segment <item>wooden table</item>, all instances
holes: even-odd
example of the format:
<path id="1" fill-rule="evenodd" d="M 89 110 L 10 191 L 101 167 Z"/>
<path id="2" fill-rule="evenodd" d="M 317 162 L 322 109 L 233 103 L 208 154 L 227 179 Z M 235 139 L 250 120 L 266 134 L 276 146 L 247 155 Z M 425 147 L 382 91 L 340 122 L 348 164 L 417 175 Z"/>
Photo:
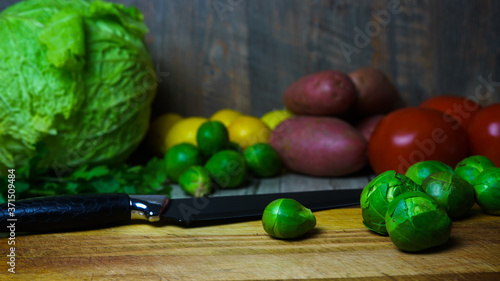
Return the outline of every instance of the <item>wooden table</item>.
<path id="1" fill-rule="evenodd" d="M 7 272 L 6 262 L 2 262 L 0 280 L 104 280 L 288 280 L 295 279 L 316 280 L 320 279 L 351 280 L 500 280 L 500 216 L 485 215 L 476 205 L 465 219 L 454 222 L 451 238 L 446 245 L 420 253 L 406 253 L 396 249 L 389 238 L 375 234 L 366 229 L 361 222 L 361 208 L 355 207 L 316 212 L 317 227 L 302 240 L 288 241 L 273 239 L 264 232 L 260 221 L 254 221 L 194 228 L 186 228 L 170 225 L 133 224 L 105 229 L 64 233 L 16 236 L 16 274 Z M 1 238 L 0 243 L 4 261 L 8 252 L 7 238 Z"/>

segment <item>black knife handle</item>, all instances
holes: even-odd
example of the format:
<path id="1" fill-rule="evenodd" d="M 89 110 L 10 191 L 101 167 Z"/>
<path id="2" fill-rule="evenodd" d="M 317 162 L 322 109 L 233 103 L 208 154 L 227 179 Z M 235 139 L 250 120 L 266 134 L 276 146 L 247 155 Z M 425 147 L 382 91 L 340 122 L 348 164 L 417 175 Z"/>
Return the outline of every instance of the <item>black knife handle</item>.
<path id="1" fill-rule="evenodd" d="M 130 201 L 128 194 L 93 194 L 91 195 L 70 195 L 46 197 L 15 201 L 0 205 L 0 232 L 44 232 L 66 230 L 84 229 L 110 225 L 125 222 L 131 220 Z"/>

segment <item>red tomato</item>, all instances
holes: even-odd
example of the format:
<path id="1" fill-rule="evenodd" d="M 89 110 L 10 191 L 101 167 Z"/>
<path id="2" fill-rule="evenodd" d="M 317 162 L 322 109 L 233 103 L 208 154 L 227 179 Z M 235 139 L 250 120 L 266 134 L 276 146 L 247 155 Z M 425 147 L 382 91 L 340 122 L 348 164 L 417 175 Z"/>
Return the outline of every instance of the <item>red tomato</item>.
<path id="1" fill-rule="evenodd" d="M 457 121 L 451 117 L 443 118 L 443 113 L 437 110 L 417 107 L 408 107 L 390 113 L 383 119 L 379 123 L 373 132 L 369 142 L 368 151 L 369 160 L 372 168 L 378 174 L 388 170 L 395 170 L 399 173 L 404 174 L 409 167 L 414 163 L 426 160 L 434 160 L 441 161 L 453 167 L 460 161 L 468 155 L 468 146 L 467 135 L 461 126 L 457 125 Z"/>
<path id="2" fill-rule="evenodd" d="M 451 116 L 457 120 L 459 124 L 463 126 L 464 129 L 467 129 L 472 119 L 481 109 L 481 105 L 471 99 L 460 96 L 442 95 L 440 96 L 432 97 L 426 100 L 420 104 L 420 107 L 430 108 L 438 110 L 443 112 Z"/>
<path id="3" fill-rule="evenodd" d="M 475 117 L 472 120 L 468 129 L 468 134 L 470 145 L 471 154 L 476 155 L 482 155 L 487 157 L 494 162 L 496 166 L 500 167 L 500 104 L 495 104 L 486 107 L 477 113 Z"/>

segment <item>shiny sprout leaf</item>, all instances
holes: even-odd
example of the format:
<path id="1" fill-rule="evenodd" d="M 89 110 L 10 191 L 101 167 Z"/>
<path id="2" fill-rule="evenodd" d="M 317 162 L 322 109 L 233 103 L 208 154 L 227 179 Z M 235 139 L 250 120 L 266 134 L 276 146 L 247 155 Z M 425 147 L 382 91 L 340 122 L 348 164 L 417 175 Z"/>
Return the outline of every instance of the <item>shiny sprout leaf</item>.
<path id="1" fill-rule="evenodd" d="M 487 169 L 478 175 L 474 181 L 475 197 L 478 204 L 485 212 L 491 214 L 496 215 L 500 215 L 500 168 L 496 167 Z"/>
<path id="2" fill-rule="evenodd" d="M 437 202 L 428 195 L 422 192 L 408 192 L 400 195 L 389 204 L 385 217 L 387 230 L 391 241 L 400 249 L 406 251 L 418 251 L 444 244 L 448 239 L 450 235 L 452 223 L 445 210 L 439 206 Z"/>
<path id="3" fill-rule="evenodd" d="M 375 178 L 366 186 L 362 192 L 360 202 L 363 220 L 363 224 L 369 229 L 380 234 L 387 235 L 387 232 L 385 224 L 385 214 L 389 203 L 400 194 L 411 191 L 423 191 L 420 186 L 416 184 L 410 179 L 404 175 L 397 173 L 393 170 L 389 170 L 379 175 Z"/>
<path id="4" fill-rule="evenodd" d="M 456 174 L 451 172 L 437 172 L 427 177 L 422 184 L 422 187 L 428 195 L 432 197 L 441 206 L 445 209 L 451 218 L 457 218 L 462 216 L 470 210 L 474 204 L 474 187 Z"/>
<path id="5" fill-rule="evenodd" d="M 270 236 L 277 238 L 290 239 L 300 237 L 314 228 L 316 224 L 316 219 L 311 210 L 305 207 L 295 200 L 284 198 L 272 201 L 265 209 L 263 213 L 262 221 L 264 229 Z"/>
<path id="6" fill-rule="evenodd" d="M 424 180 L 430 175 L 437 172 L 444 171 L 453 172 L 453 168 L 446 164 L 442 162 L 433 160 L 424 161 L 418 162 L 410 166 L 406 172 L 405 175 L 415 182 L 417 184 L 421 185 Z"/>
<path id="7" fill-rule="evenodd" d="M 473 155 L 475 156 L 470 156 L 464 159 L 457 164 L 455 168 L 455 173 L 460 176 L 469 183 L 472 184 L 477 176 L 486 169 L 493 167 L 495 167 L 495 165 L 490 159 L 485 156 L 479 155 Z"/>

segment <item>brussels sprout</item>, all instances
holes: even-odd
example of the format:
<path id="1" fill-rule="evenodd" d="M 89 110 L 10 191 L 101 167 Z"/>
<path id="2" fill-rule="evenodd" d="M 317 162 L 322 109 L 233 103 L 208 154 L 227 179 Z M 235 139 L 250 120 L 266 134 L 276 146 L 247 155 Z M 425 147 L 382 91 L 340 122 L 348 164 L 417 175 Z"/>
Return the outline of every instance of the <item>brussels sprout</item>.
<path id="1" fill-rule="evenodd" d="M 219 121 L 207 121 L 198 128 L 196 136 L 196 142 L 199 150 L 202 155 L 206 157 L 210 157 L 219 151 L 224 150 L 228 148 L 230 143 L 229 136 L 227 129 L 223 123 Z"/>
<path id="2" fill-rule="evenodd" d="M 422 184 L 422 187 L 429 196 L 436 200 L 439 205 L 443 207 L 451 218 L 457 218 L 463 215 L 471 209 L 474 204 L 474 190 L 473 186 L 456 174 L 451 172 L 437 172 L 426 178 Z"/>
<path id="3" fill-rule="evenodd" d="M 389 204 L 385 218 L 390 239 L 399 249 L 406 251 L 418 251 L 444 244 L 448 239 L 450 235 L 452 222 L 444 209 L 438 205 L 438 203 L 428 195 L 422 192 L 408 192 L 400 195 Z"/>
<path id="4" fill-rule="evenodd" d="M 397 173 L 393 170 L 389 170 L 379 175 L 370 182 L 362 191 L 360 203 L 362 211 L 363 224 L 369 229 L 380 234 L 387 235 L 387 232 L 385 224 L 385 214 L 389 203 L 397 196 L 402 193 L 410 191 L 423 191 L 420 186 L 416 184 L 409 178 L 402 174 Z"/>
<path id="5" fill-rule="evenodd" d="M 267 143 L 259 143 L 252 145 L 245 149 L 243 154 L 249 168 L 257 177 L 269 177 L 276 176 L 282 169 L 283 164 L 281 159 L 279 155 L 273 147 Z"/>
<path id="6" fill-rule="evenodd" d="M 424 180 L 430 175 L 434 173 L 442 171 L 446 171 L 453 172 L 453 168 L 446 164 L 439 161 L 430 160 L 418 162 L 409 167 L 405 175 L 411 179 L 417 184 L 421 185 Z"/>
<path id="7" fill-rule="evenodd" d="M 308 232 L 314 228 L 316 224 L 316 219 L 311 210 L 306 208 L 294 199 L 283 198 L 285 199 L 278 199 L 273 201 L 265 208 L 262 219 L 262 223 L 265 231 L 271 236 L 277 238 L 283 238 L 285 239 L 296 238 Z"/>
<path id="8" fill-rule="evenodd" d="M 207 169 L 201 166 L 191 166 L 186 170 L 182 173 L 179 179 L 179 184 L 182 189 L 187 193 L 195 197 L 202 197 L 208 194 L 212 191 L 212 184 L 210 174 Z"/>
<path id="9" fill-rule="evenodd" d="M 218 152 L 208 159 L 204 166 L 209 172 L 214 181 L 222 188 L 234 188 L 240 186 L 245 180 L 247 176 L 247 164 L 243 156 L 239 153 L 233 150 L 226 149 Z"/>
<path id="10" fill-rule="evenodd" d="M 487 169 L 478 175 L 474 181 L 475 197 L 476 201 L 481 208 L 487 213 L 495 215 L 500 215 L 500 168 L 496 167 Z"/>
<path id="11" fill-rule="evenodd" d="M 170 148 L 167 152 L 165 158 L 166 168 L 166 172 L 169 179 L 174 182 L 178 182 L 180 176 L 185 170 L 191 166 L 197 165 L 201 165 L 203 162 L 203 158 L 197 147 L 190 143 L 180 143 Z"/>
<path id="12" fill-rule="evenodd" d="M 484 156 L 480 155 L 475 155 L 466 158 L 461 161 L 456 165 L 455 169 L 455 173 L 460 176 L 469 183 L 473 184 L 474 180 L 480 173 L 486 169 L 491 167 L 495 167 L 495 164 L 488 158 Z"/>

